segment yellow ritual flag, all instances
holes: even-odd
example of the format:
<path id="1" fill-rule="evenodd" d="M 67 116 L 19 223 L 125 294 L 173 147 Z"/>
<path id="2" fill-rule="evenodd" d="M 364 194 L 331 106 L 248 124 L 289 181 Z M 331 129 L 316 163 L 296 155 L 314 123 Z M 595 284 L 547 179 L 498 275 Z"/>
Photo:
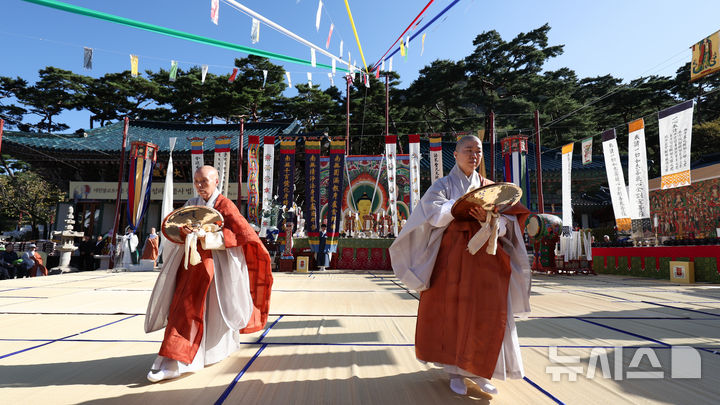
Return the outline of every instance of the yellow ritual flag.
<path id="1" fill-rule="evenodd" d="M 138 56 L 134 55 L 130 55 L 131 63 L 131 75 L 134 77 L 138 76 Z"/>
<path id="2" fill-rule="evenodd" d="M 720 50 L 720 31 L 717 31 L 699 42 L 692 46 L 691 77 L 690 81 L 693 81 L 715 72 L 720 71 L 720 61 L 718 57 L 718 53 Z"/>

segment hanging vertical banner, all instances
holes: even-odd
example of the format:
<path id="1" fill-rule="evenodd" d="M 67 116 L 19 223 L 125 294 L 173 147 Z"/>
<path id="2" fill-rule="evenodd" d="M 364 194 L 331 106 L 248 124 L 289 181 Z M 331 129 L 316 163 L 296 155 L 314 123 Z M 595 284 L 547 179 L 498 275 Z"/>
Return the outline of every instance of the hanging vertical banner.
<path id="1" fill-rule="evenodd" d="M 312 79 L 312 74 L 311 72 L 307 72 L 307 75 L 308 85 L 311 90 L 313 86 Z"/>
<path id="2" fill-rule="evenodd" d="M 591 137 L 581 141 L 582 164 L 585 165 L 592 163 L 592 137 Z"/>
<path id="3" fill-rule="evenodd" d="M 340 41 L 339 52 L 339 58 L 341 58 L 342 60 L 343 54 L 343 40 Z M 348 60 L 348 64 L 350 62 L 349 58 Z"/>
<path id="4" fill-rule="evenodd" d="M 504 164 L 504 181 L 513 183 L 522 189 L 522 197 L 520 201 L 524 205 L 529 206 L 530 200 L 529 175 L 527 160 L 528 145 L 526 136 L 519 135 L 503 138 L 501 142 L 501 147 Z"/>
<path id="5" fill-rule="evenodd" d="M 173 60 L 171 60 L 171 68 L 169 74 L 169 81 L 171 82 L 175 82 L 177 77 L 178 65 L 177 61 Z"/>
<path id="6" fill-rule="evenodd" d="M 717 55 L 720 51 L 720 31 L 717 31 L 699 42 L 692 46 L 691 75 L 691 82 L 714 72 L 720 71 L 720 60 Z"/>
<path id="7" fill-rule="evenodd" d="M 157 157 L 157 145 L 147 142 L 136 141 L 131 143 L 130 163 L 129 167 L 128 184 L 127 217 L 128 223 L 132 230 L 136 231 L 149 205 L 152 176 L 153 171 Z"/>
<path id="8" fill-rule="evenodd" d="M 606 169 L 615 219 L 618 231 L 629 231 L 631 228 L 630 209 L 623 171 L 618 150 L 615 129 L 603 132 L 602 137 L 602 142 Z"/>
<path id="9" fill-rule="evenodd" d="M 330 42 L 331 38 L 334 28 L 334 23 L 331 23 L 327 39 L 326 44 L 326 49 L 329 49 Z M 334 62 L 334 59 L 333 60 Z"/>
<path id="10" fill-rule="evenodd" d="M 305 225 L 310 247 L 313 252 L 317 252 L 319 247 L 319 214 L 320 192 L 320 157 L 321 145 L 320 140 L 306 140 L 305 145 L 305 199 L 304 216 L 306 219 Z"/>
<path id="11" fill-rule="evenodd" d="M 173 211 L 174 203 L 173 193 L 174 189 L 173 184 L 174 166 L 173 168 L 172 153 L 173 153 L 177 138 L 172 136 L 169 140 L 169 157 L 166 171 L 166 175 L 163 193 L 163 199 L 161 205 L 161 218 L 164 219 Z M 163 258 L 163 263 L 170 258 L 163 252 L 166 252 L 165 248 L 165 244 L 172 243 L 165 238 L 164 234 L 160 231 L 159 235 L 160 239 L 160 246 L 159 250 Z"/>
<path id="12" fill-rule="evenodd" d="M 262 87 L 264 90 L 266 83 L 268 74 L 268 70 L 264 70 L 262 71 L 263 75 L 263 80 Z"/>
<path id="13" fill-rule="evenodd" d="M 196 137 L 187 139 L 191 142 L 191 166 L 193 175 L 200 167 L 204 166 L 204 158 L 203 151 L 204 137 Z M 195 196 L 198 196 L 197 191 L 193 186 L 193 191 Z"/>
<path id="14" fill-rule="evenodd" d="M 572 216 L 571 193 L 571 180 L 572 158 L 574 144 L 570 143 L 562 147 L 562 211 L 563 235 L 570 235 L 572 228 Z"/>
<path id="15" fill-rule="evenodd" d="M 316 17 L 315 21 L 316 31 L 319 31 L 319 28 L 321 19 L 321 15 L 323 4 L 322 0 L 319 0 L 318 8 L 317 9 L 316 13 Z"/>
<path id="16" fill-rule="evenodd" d="M 328 76 L 331 86 L 335 86 L 334 79 L 334 77 L 332 73 L 328 72 Z"/>
<path id="17" fill-rule="evenodd" d="M 339 140 L 331 140 L 330 147 L 330 168 L 328 197 L 329 199 L 329 210 L 327 218 L 327 244 L 330 252 L 337 252 L 337 245 L 339 237 L 341 221 L 342 205 L 344 174 L 344 162 L 346 146 L 344 138 Z"/>
<path id="18" fill-rule="evenodd" d="M 690 166 L 690 155 L 694 101 L 690 100 L 669 108 L 658 113 L 658 122 L 660 142 L 661 162 L 661 189 L 667 189 L 691 185 Z"/>
<path id="19" fill-rule="evenodd" d="M 230 157 L 230 147 L 232 138 L 229 136 L 220 136 L 215 138 L 214 165 L 215 169 L 218 171 L 219 177 L 218 189 L 222 195 L 226 196 L 228 195 L 229 181 Z"/>
<path id="20" fill-rule="evenodd" d="M 312 48 L 310 49 L 311 57 L 311 67 L 316 67 L 316 53 L 314 48 Z"/>
<path id="21" fill-rule="evenodd" d="M 138 56 L 134 55 L 130 55 L 131 63 L 131 74 L 134 78 L 138 76 L 138 66 L 139 62 L 138 60 Z"/>
<path id="22" fill-rule="evenodd" d="M 336 59 L 332 59 L 331 62 L 332 70 L 332 74 L 335 74 L 336 72 Z"/>
<path id="23" fill-rule="evenodd" d="M 388 71 L 391 72 L 393 71 L 393 58 L 392 56 L 389 60 L 389 67 Z"/>
<path id="24" fill-rule="evenodd" d="M 254 44 L 258 42 L 259 42 L 260 21 L 254 18 L 252 19 L 251 32 L 251 43 Z"/>
<path id="25" fill-rule="evenodd" d="M 385 135 L 386 155 L 387 178 L 388 182 L 388 210 L 391 210 L 390 216 L 391 215 L 393 227 L 393 235 L 398 236 L 398 223 L 397 200 L 396 177 L 396 167 L 397 163 L 396 156 L 396 149 L 397 135 Z"/>
<path id="26" fill-rule="evenodd" d="M 256 226 L 259 225 L 258 206 L 258 183 L 259 165 L 258 161 L 259 143 L 259 136 L 255 135 L 250 135 L 248 138 L 248 222 L 252 225 Z"/>
<path id="27" fill-rule="evenodd" d="M 292 139 L 282 139 L 280 143 L 280 153 L 279 162 L 280 166 L 278 194 L 280 204 L 288 209 L 292 208 L 294 200 L 295 161 L 295 148 L 296 142 L 294 138 Z M 277 222 L 279 230 L 278 239 L 282 251 L 284 248 L 286 241 L 285 218 L 279 218 Z"/>
<path id="28" fill-rule="evenodd" d="M 424 46 L 426 35 L 426 33 L 423 33 L 421 41 L 421 56 L 423 55 L 424 51 Z"/>
<path id="29" fill-rule="evenodd" d="M 264 232 L 270 225 L 270 217 L 263 214 L 270 211 L 273 198 L 273 181 L 275 137 L 273 136 L 264 136 L 263 168 L 262 197 L 262 209 L 263 213 L 261 223 L 261 236 L 264 236 Z"/>
<path id="30" fill-rule="evenodd" d="M 207 64 L 203 64 L 201 70 L 201 84 L 204 84 L 208 71 L 208 67 L 209 68 Z"/>
<path id="31" fill-rule="evenodd" d="M 211 21 L 216 25 L 218 25 L 219 15 L 219 0 L 211 0 Z"/>
<path id="32" fill-rule="evenodd" d="M 84 69 L 89 70 L 93 69 L 92 68 L 93 50 L 92 48 L 84 47 L 84 52 L 83 65 Z"/>
<path id="33" fill-rule="evenodd" d="M 420 162 L 421 158 L 420 149 L 420 135 L 416 134 L 408 135 L 409 140 L 410 170 L 410 211 L 412 212 L 417 204 L 419 203 L 421 197 L 420 190 Z"/>
<path id="34" fill-rule="evenodd" d="M 429 140 L 431 175 L 431 182 L 433 183 L 444 176 L 443 172 L 442 149 L 442 138 L 437 134 L 433 134 Z"/>
<path id="35" fill-rule="evenodd" d="M 384 71 L 385 71 L 385 62 L 384 58 L 381 62 L 381 70 Z"/>
<path id="36" fill-rule="evenodd" d="M 629 210 L 631 221 L 632 232 L 652 232 L 652 226 L 650 213 L 648 174 L 645 137 L 644 130 L 644 121 L 643 118 L 630 122 L 628 127 L 629 135 L 628 153 L 629 157 L 628 169 L 629 185 Z"/>
<path id="37" fill-rule="evenodd" d="M 231 75 L 228 80 L 228 83 L 233 83 L 235 80 L 238 72 L 238 68 L 233 68 L 232 74 Z"/>

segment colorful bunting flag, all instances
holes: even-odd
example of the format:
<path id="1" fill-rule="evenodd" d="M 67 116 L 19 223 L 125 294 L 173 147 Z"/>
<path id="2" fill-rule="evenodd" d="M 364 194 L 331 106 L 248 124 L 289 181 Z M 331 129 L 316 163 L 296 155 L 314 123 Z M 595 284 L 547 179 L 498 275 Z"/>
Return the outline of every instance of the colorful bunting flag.
<path id="1" fill-rule="evenodd" d="M 592 137 L 591 137 L 581 141 L 582 159 L 582 164 L 585 165 L 590 164 L 592 161 Z"/>
<path id="2" fill-rule="evenodd" d="M 334 29 L 334 25 L 335 24 L 331 23 L 327 39 L 326 44 L 326 49 L 330 49 L 329 48 L 331 37 Z"/>
<path id="3" fill-rule="evenodd" d="M 268 72 L 267 70 L 263 70 L 263 81 L 262 88 L 265 88 L 265 86 L 267 78 Z"/>
<path id="4" fill-rule="evenodd" d="M 316 53 L 314 48 L 310 48 L 311 58 L 311 65 L 312 67 L 316 67 Z"/>
<path id="5" fill-rule="evenodd" d="M 138 66 L 139 62 L 137 57 L 138 56 L 130 54 L 131 64 L 131 74 L 134 78 L 138 76 Z"/>
<path id="6" fill-rule="evenodd" d="M 343 54 L 343 40 L 340 41 L 339 54 L 339 56 L 342 60 Z M 349 58 L 348 61 L 349 63 Z"/>
<path id="7" fill-rule="evenodd" d="M 228 80 L 228 83 L 233 83 L 235 80 L 238 72 L 238 68 L 233 68 L 233 71 L 231 75 Z"/>
<path id="8" fill-rule="evenodd" d="M 317 7 L 316 17 L 315 21 L 316 31 L 319 31 L 320 22 L 321 20 L 321 13 L 323 4 L 322 0 L 319 0 L 318 9 Z"/>
<path id="9" fill-rule="evenodd" d="M 406 53 L 404 42 L 401 42 L 400 45 L 400 55 L 405 57 Z"/>
<path id="10" fill-rule="evenodd" d="M 84 69 L 91 70 L 92 68 L 93 50 L 92 48 L 84 47 L 84 52 L 83 65 Z"/>
<path id="11" fill-rule="evenodd" d="M 423 33 L 421 41 L 421 56 L 423 55 L 424 51 L 424 44 L 426 36 L 426 33 Z"/>
<path id="12" fill-rule="evenodd" d="M 336 72 L 336 59 L 333 58 L 331 61 L 332 67 L 332 74 L 335 74 Z"/>
<path id="13" fill-rule="evenodd" d="M 259 42 L 260 21 L 254 18 L 252 19 L 251 36 L 251 40 L 252 44 Z"/>
<path id="14" fill-rule="evenodd" d="M 381 62 L 381 70 L 384 71 L 385 71 L 385 62 L 384 58 Z"/>
<path id="15" fill-rule="evenodd" d="M 667 189 L 691 185 L 690 159 L 692 126 L 694 103 L 693 99 L 658 112 L 658 122 L 660 141 L 661 163 L 661 189 Z"/>
<path id="16" fill-rule="evenodd" d="M 311 90 L 313 86 L 312 79 L 312 74 L 311 72 L 307 72 L 307 75 L 308 85 Z"/>
<path id="17" fill-rule="evenodd" d="M 375 78 L 378 79 L 379 79 L 380 75 L 380 70 L 379 68 L 375 70 Z"/>
<path id="18" fill-rule="evenodd" d="M 331 85 L 331 86 L 335 86 L 334 81 L 334 77 L 333 73 L 328 73 L 328 77 L 330 81 Z"/>
<path id="19" fill-rule="evenodd" d="M 211 0 L 211 21 L 216 25 L 218 25 L 219 13 L 219 0 Z"/>
<path id="20" fill-rule="evenodd" d="M 391 72 L 393 71 L 393 57 L 390 57 L 389 62 L 389 67 L 388 71 Z"/>
<path id="21" fill-rule="evenodd" d="M 288 72 L 286 71 L 285 73 L 288 86 L 288 88 L 292 88 L 292 85 L 290 72 Z"/>
<path id="22" fill-rule="evenodd" d="M 171 68 L 169 74 L 169 81 L 171 82 L 175 82 L 176 80 L 177 73 L 178 69 L 178 65 L 177 61 L 173 60 L 171 62 Z"/>
<path id="23" fill-rule="evenodd" d="M 207 64 L 203 64 L 201 70 L 201 84 L 204 84 L 209 67 Z"/>

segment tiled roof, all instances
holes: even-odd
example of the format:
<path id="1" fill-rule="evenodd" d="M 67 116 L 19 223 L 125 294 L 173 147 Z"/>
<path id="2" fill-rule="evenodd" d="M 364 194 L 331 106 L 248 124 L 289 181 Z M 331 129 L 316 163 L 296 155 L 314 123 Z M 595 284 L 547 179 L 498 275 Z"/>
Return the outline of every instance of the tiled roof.
<path id="1" fill-rule="evenodd" d="M 175 151 L 189 151 L 191 147 L 189 137 L 205 137 L 204 146 L 205 151 L 214 149 L 214 137 L 225 136 L 232 136 L 231 149 L 237 150 L 240 128 L 240 124 L 192 124 L 146 121 L 131 121 L 128 129 L 127 150 L 131 149 L 131 141 L 143 140 L 158 145 L 160 152 L 169 152 L 169 138 L 177 137 Z M 98 152 L 116 152 L 121 148 L 122 138 L 123 122 L 118 122 L 102 127 L 86 131 L 87 136 L 71 134 L 65 135 L 6 131 L 3 141 L 9 144 L 18 144 L 37 149 L 73 152 L 91 151 Z M 244 148 L 247 148 L 248 136 L 256 135 L 261 137 L 261 141 L 264 136 L 275 136 L 295 134 L 299 129 L 299 123 L 295 122 L 275 122 L 245 123 L 244 128 Z"/>

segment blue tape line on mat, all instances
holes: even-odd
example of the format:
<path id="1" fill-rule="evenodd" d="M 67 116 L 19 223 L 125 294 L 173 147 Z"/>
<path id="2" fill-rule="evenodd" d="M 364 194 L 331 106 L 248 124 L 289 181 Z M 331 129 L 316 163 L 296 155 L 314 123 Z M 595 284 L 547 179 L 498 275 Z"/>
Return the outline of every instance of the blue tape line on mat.
<path id="1" fill-rule="evenodd" d="M 0 293 L 5 292 L 21 290 L 33 288 L 34 287 L 20 287 L 18 288 L 14 288 L 10 289 L 0 290 Z"/>
<path id="2" fill-rule="evenodd" d="M 50 344 L 55 342 L 60 341 L 89 332 L 95 330 L 138 316 L 139 315 L 131 315 L 131 316 L 118 320 L 96 327 L 77 333 L 63 337 L 58 339 L 54 339 L 46 343 L 32 347 L 24 349 L 11 353 L 0 356 L 0 359 L 4 359 L 4 358 L 30 350 Z"/>
<path id="3" fill-rule="evenodd" d="M 283 318 L 284 315 L 280 315 L 270 326 L 265 329 L 265 330 L 258 339 L 255 343 L 260 343 L 270 330 L 271 329 L 276 325 L 279 320 Z"/>
<path id="4" fill-rule="evenodd" d="M 230 393 L 237 383 L 242 377 L 252 364 L 259 356 L 262 351 L 267 347 L 267 344 L 263 344 L 238 374 L 228 386 L 223 393 L 218 399 L 215 403 L 215 405 L 219 405 L 223 403 L 227 398 Z"/>
<path id="5" fill-rule="evenodd" d="M 631 332 L 625 331 L 621 329 L 588 320 L 580 318 L 577 318 L 578 320 L 592 324 L 626 334 L 639 338 L 657 343 L 666 346 L 670 347 L 671 345 L 658 340 L 641 335 Z"/>
<path id="6" fill-rule="evenodd" d="M 564 403 L 534 382 L 527 377 L 523 377 L 523 381 L 524 380 L 540 391 L 558 404 L 560 404 L 564 405 Z"/>
<path id="7" fill-rule="evenodd" d="M 715 314 L 708 312 L 691 309 L 678 307 L 669 305 L 666 305 L 654 302 L 646 301 L 641 301 L 641 302 L 659 306 L 664 307 L 681 310 L 708 315 L 718 317 L 720 317 L 720 314 Z"/>

